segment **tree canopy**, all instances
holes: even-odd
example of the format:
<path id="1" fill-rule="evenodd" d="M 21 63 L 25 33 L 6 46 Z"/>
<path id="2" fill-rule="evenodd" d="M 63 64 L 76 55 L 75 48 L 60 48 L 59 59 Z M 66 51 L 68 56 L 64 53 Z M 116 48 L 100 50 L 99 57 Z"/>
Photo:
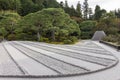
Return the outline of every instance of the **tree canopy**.
<path id="1" fill-rule="evenodd" d="M 2 37 L 4 38 L 8 38 L 8 35 L 13 34 L 14 34 L 14 30 L 17 28 L 15 27 L 18 22 L 21 18 L 16 12 L 6 11 L 4 12 L 0 12 L 0 16 L 2 16 L 0 20 L 0 35 L 4 36 Z"/>
<path id="2" fill-rule="evenodd" d="M 55 0 L 0 0 L 0 10 L 13 10 L 17 11 L 20 15 L 24 16 L 30 13 L 38 11 L 43 9 L 44 8 L 58 8 L 59 6 L 58 2 Z"/>
<path id="3" fill-rule="evenodd" d="M 81 34 L 81 38 L 84 39 L 90 39 L 93 35 L 94 34 L 97 22 L 96 21 L 92 21 L 88 20 L 89 21 L 84 21 L 80 24 Z"/>
<path id="4" fill-rule="evenodd" d="M 83 4 L 79 3 L 81 2 L 79 0 L 76 6 L 72 5 L 70 6 L 67 0 L 64 1 L 66 2 L 61 1 L 59 4 L 56 0 L 0 0 L 0 38 L 2 37 L 3 39 L 12 40 L 18 39 L 23 40 L 29 40 L 44 41 L 48 42 L 53 41 L 61 41 L 66 43 L 70 43 L 76 41 L 78 38 L 89 39 L 91 38 L 95 30 L 101 30 L 105 31 L 106 34 L 110 36 L 109 38 L 111 39 L 111 36 L 120 36 L 120 9 L 117 9 L 113 11 L 108 12 L 104 9 L 103 9 L 98 5 L 96 5 L 94 12 L 93 14 L 93 9 L 89 7 L 89 2 L 88 0 L 84 0 Z"/>
<path id="5" fill-rule="evenodd" d="M 52 41 L 63 41 L 70 38 L 70 37 L 74 36 L 79 38 L 80 34 L 80 30 L 78 25 L 75 21 L 71 19 L 69 15 L 64 12 L 65 11 L 59 8 L 47 8 L 49 9 L 44 9 L 35 13 L 32 13 L 26 16 L 19 22 L 18 26 L 21 26 L 17 28 L 19 29 L 16 30 L 17 34 L 22 33 L 28 34 L 29 35 L 31 34 L 37 37 L 35 38 L 38 39 L 38 40 L 42 38 L 43 36 L 43 38 L 47 38 Z M 29 31 L 30 30 L 34 33 L 30 33 Z"/>

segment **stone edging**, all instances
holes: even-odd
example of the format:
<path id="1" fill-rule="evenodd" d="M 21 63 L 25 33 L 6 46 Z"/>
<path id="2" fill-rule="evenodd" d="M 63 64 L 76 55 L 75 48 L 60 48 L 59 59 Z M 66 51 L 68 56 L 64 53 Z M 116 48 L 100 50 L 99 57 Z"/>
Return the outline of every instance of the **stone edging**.
<path id="1" fill-rule="evenodd" d="M 120 46 L 112 44 L 106 41 L 100 41 L 98 42 L 103 43 L 107 45 L 117 49 L 118 50 L 120 50 Z"/>

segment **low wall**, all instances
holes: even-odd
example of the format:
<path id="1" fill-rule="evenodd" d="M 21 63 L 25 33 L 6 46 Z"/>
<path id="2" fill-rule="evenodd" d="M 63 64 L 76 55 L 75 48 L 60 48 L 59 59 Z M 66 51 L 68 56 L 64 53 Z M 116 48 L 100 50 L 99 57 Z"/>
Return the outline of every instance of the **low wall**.
<path id="1" fill-rule="evenodd" d="M 108 42 L 104 41 L 100 41 L 98 42 L 103 43 L 112 47 L 118 49 L 116 50 L 120 50 L 120 46 L 112 44 Z"/>

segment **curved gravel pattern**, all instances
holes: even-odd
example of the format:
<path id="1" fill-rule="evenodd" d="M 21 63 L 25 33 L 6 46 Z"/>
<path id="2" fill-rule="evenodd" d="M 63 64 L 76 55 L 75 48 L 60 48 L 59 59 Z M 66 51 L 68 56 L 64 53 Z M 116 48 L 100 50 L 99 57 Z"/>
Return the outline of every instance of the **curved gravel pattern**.
<path id="1" fill-rule="evenodd" d="M 38 79 L 47 80 L 97 80 L 107 80 L 105 79 L 100 79 L 98 75 L 96 79 L 92 78 L 94 77 L 89 77 L 89 75 L 93 75 L 98 74 L 103 72 L 103 73 L 108 70 L 115 66 L 118 62 L 118 59 L 112 53 L 114 52 L 107 51 L 106 47 L 102 47 L 101 45 L 96 42 L 89 41 L 85 41 L 84 44 L 69 45 L 55 45 L 51 44 L 34 42 L 26 41 L 13 41 L 9 42 L 4 42 L 3 45 L 1 43 L 0 45 L 2 53 L 2 56 L 5 52 L 7 55 L 4 55 L 4 59 L 9 59 L 5 57 L 8 56 L 9 58 L 16 67 L 14 67 L 15 71 L 12 71 L 16 73 L 16 74 L 11 73 L 7 74 L 7 70 L 5 71 L 1 71 L 1 64 L 0 67 L 0 80 L 8 80 L 40 80 Z M 5 61 L 2 59 L 0 59 L 0 63 L 1 63 Z M 9 62 L 5 62 L 7 64 L 12 64 Z M 87 76 L 90 78 L 88 78 L 83 76 Z M 11 55 L 12 59 L 10 57 Z M 10 68 L 5 68 L 8 69 Z M 24 72 L 25 74 L 22 73 Z M 88 47 L 88 51 L 87 49 Z M 7 52 L 8 50 L 8 54 Z"/>
<path id="2" fill-rule="evenodd" d="M 56 58 L 54 57 L 52 57 L 48 55 L 43 53 L 39 53 L 37 52 L 24 47 L 19 46 L 19 48 L 17 45 L 17 49 L 21 50 L 23 52 L 27 55 L 32 57 L 41 63 L 42 63 L 47 66 L 48 66 L 53 69 L 62 74 L 66 74 L 81 73 L 87 72 L 90 71 L 86 69 L 78 66 L 73 65 L 69 63 L 67 63 L 63 61 L 62 62 L 59 58 L 58 60 L 56 56 Z"/>
<path id="3" fill-rule="evenodd" d="M 88 70 L 97 70 L 102 68 L 105 68 L 105 66 L 98 65 L 93 63 L 90 63 L 86 61 L 78 60 L 79 59 L 71 58 L 72 57 L 64 56 L 64 55 L 60 55 L 49 51 L 49 52 L 46 52 L 44 51 L 45 53 L 42 53 L 43 54 L 50 56 L 50 57 L 53 57 L 66 62 L 79 66 L 79 67 L 82 67 Z M 30 51 L 29 48 L 26 48 L 26 47 L 20 46 L 19 44 L 16 48 L 22 51 L 26 51 L 27 52 L 27 51 Z M 39 53 L 39 50 L 38 53 Z M 81 64 L 78 64 L 81 63 Z M 28 54 L 28 55 L 30 55 Z M 88 65 L 90 65 L 88 66 Z M 17 45 L 17 44 L 16 45 Z M 21 49 L 22 49 L 22 50 Z M 33 53 L 33 52 L 32 52 Z M 40 53 L 41 53 L 41 52 Z"/>
<path id="4" fill-rule="evenodd" d="M 107 52 L 104 50 L 91 49 L 88 49 L 86 46 L 85 48 L 77 46 L 61 46 L 69 49 L 74 49 L 75 50 L 88 52 L 99 54 L 108 55 L 112 55 L 108 52 Z"/>
<path id="5" fill-rule="evenodd" d="M 41 44 L 36 43 L 38 44 L 36 44 L 28 42 L 24 42 L 20 43 L 21 42 L 14 42 L 22 46 L 35 51 L 39 52 L 44 54 L 58 59 L 63 61 L 68 62 L 76 65 L 77 64 L 79 64 L 80 62 L 77 63 L 76 64 L 74 63 L 72 62 L 78 62 L 73 59 L 72 61 L 72 58 L 79 59 L 87 62 L 94 63 L 88 66 L 90 66 L 94 64 L 98 64 L 103 66 L 107 66 L 105 67 L 100 68 L 102 67 L 98 66 L 100 67 L 96 70 L 104 69 L 105 68 L 107 68 L 113 65 L 117 62 L 116 58 L 111 55 L 107 55 L 107 58 L 103 58 L 103 54 L 100 58 L 100 54 L 98 55 L 99 57 L 97 57 L 92 54 L 92 56 L 89 52 L 88 54 L 86 53 L 84 54 L 76 53 L 77 51 L 74 52 L 74 51 L 67 49 L 65 49 L 58 47 L 47 45 L 43 44 L 45 45 Z M 93 71 L 95 70 L 92 70 L 90 67 L 88 70 L 91 69 L 89 70 Z M 69 59 L 68 57 L 69 57 L 73 57 Z M 67 56 L 67 57 L 63 57 L 63 56 Z M 82 65 L 83 64 L 85 63 L 81 63 Z M 62 57 L 61 55 L 62 53 Z M 104 56 L 106 56 L 105 54 Z"/>
<path id="6" fill-rule="evenodd" d="M 28 45 L 34 46 L 38 48 L 43 49 L 48 51 L 52 51 L 52 52 L 64 55 L 79 59 L 91 62 L 102 65 L 107 66 L 108 66 L 115 62 L 116 59 L 112 56 L 110 56 L 108 57 L 110 58 L 105 58 L 101 57 L 103 58 L 100 57 L 101 55 L 97 55 L 97 57 L 95 56 L 92 55 L 94 54 L 90 55 L 91 54 L 87 52 L 85 52 L 89 54 L 80 54 L 81 52 L 80 53 L 76 52 L 74 52 L 74 53 L 69 51 L 69 50 L 66 51 L 65 49 L 53 47 L 45 45 L 41 45 L 40 43 L 38 47 L 36 43 L 35 45 L 33 44 L 28 43 L 30 44 Z M 111 58 L 113 59 L 108 59 Z M 106 56 L 105 54 L 104 56 Z M 102 56 L 103 56 L 104 55 L 102 55 Z"/>

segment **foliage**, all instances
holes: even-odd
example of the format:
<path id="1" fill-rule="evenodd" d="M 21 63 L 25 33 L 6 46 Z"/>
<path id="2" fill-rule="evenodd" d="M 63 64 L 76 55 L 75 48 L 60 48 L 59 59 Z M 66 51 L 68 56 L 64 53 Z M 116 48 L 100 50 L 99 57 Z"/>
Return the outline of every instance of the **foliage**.
<path id="1" fill-rule="evenodd" d="M 7 32 L 8 30 L 9 35 L 10 34 L 14 33 L 15 27 L 15 26 L 20 19 L 21 18 L 16 12 L 12 12 L 6 11 L 4 12 L 0 12 L 0 15 L 2 15 L 2 17 L 0 21 L 0 28 L 4 28 Z"/>
<path id="2" fill-rule="evenodd" d="M 16 35 L 14 34 L 10 34 L 9 36 L 8 34 L 7 40 L 11 41 L 12 40 L 16 40 Z"/>
<path id="3" fill-rule="evenodd" d="M 59 7 L 59 5 L 56 0 L 0 0 L 0 10 L 13 10 L 17 11 L 20 15 L 24 16 L 30 13 L 38 11 L 43 9 L 44 8 L 51 8 L 55 7 L 55 8 Z"/>
<path id="4" fill-rule="evenodd" d="M 5 38 L 11 34 L 14 34 L 14 30 L 17 28 L 15 27 L 17 23 L 20 19 L 20 17 L 17 13 L 13 12 L 6 11 L 4 12 L 0 12 L 0 15 L 2 15 L 2 17 L 0 21 L 0 34 Z"/>
<path id="5" fill-rule="evenodd" d="M 114 35 L 118 33 L 119 31 L 119 24 L 118 26 L 119 22 L 119 21 L 114 14 L 115 13 L 109 12 L 111 13 L 107 13 L 102 16 L 98 24 L 97 25 L 96 30 L 101 30 L 106 31 L 104 32 L 108 35 L 113 34 Z"/>
<path id="6" fill-rule="evenodd" d="M 81 34 L 81 38 L 86 39 L 90 39 L 93 35 L 95 31 L 97 21 L 96 23 L 96 21 L 92 21 L 88 20 L 89 21 L 84 21 L 80 24 Z"/>
<path id="7" fill-rule="evenodd" d="M 69 38 L 73 43 L 78 41 L 78 39 L 74 36 L 72 36 Z"/>
<path id="8" fill-rule="evenodd" d="M 49 39 L 44 37 L 41 37 L 39 41 L 42 42 L 49 42 Z"/>
<path id="9" fill-rule="evenodd" d="M 64 40 L 64 44 L 71 44 L 74 43 L 70 40 Z"/>
<path id="10" fill-rule="evenodd" d="M 103 38 L 104 41 L 113 42 L 117 42 L 117 38 L 116 40 L 117 36 L 113 35 L 108 35 L 110 36 L 105 36 L 107 37 Z"/>
<path id="11" fill-rule="evenodd" d="M 115 43 L 119 45 L 120 45 L 120 34 L 112 35 L 113 34 L 109 35 L 102 39 L 105 41 Z"/>
<path id="12" fill-rule="evenodd" d="M 94 18 L 95 20 L 99 20 L 102 16 L 103 15 L 107 12 L 105 11 L 107 10 L 101 9 L 99 5 L 96 5 L 95 10 Z"/>
<path id="13" fill-rule="evenodd" d="M 117 41 L 120 46 L 120 34 L 118 34 L 118 41 Z"/>
<path id="14" fill-rule="evenodd" d="M 93 16 L 94 18 L 92 8 L 89 8 L 88 10 L 89 20 L 93 20 Z"/>
<path id="15" fill-rule="evenodd" d="M 98 24 L 97 25 L 97 29 L 95 30 L 101 30 L 105 31 L 105 32 L 108 36 L 103 39 L 104 40 L 109 42 L 118 43 L 119 43 L 120 39 L 119 35 L 120 35 L 119 33 L 120 31 L 119 27 L 120 29 L 120 23 L 119 25 L 120 20 L 118 19 L 117 19 L 116 15 L 112 12 L 109 13 L 107 13 L 102 16 Z"/>
<path id="16" fill-rule="evenodd" d="M 23 33 L 27 35 L 31 35 L 36 36 L 37 40 L 41 39 L 39 40 L 41 41 L 61 41 L 59 42 L 63 41 L 72 36 L 74 36 L 78 38 L 80 35 L 80 30 L 78 24 L 70 18 L 68 14 L 65 13 L 62 9 L 58 8 L 57 9 L 55 8 L 47 8 L 49 9 L 44 9 L 41 11 L 35 12 L 37 13 L 32 13 L 24 17 L 18 24 L 18 29 L 16 29 L 16 34 L 18 34 Z M 44 40 L 42 39 L 41 38 L 41 37 L 48 38 Z M 64 36 L 64 40 L 63 38 Z"/>
<path id="17" fill-rule="evenodd" d="M 23 15 L 23 16 L 33 12 L 36 12 L 43 9 L 44 8 L 51 8 L 55 7 L 55 8 L 59 7 L 59 5 L 56 0 L 20 0 L 21 2 L 22 7 L 21 10 L 20 14 Z"/>
<path id="18" fill-rule="evenodd" d="M 77 3 L 77 5 L 76 10 L 78 14 L 78 17 L 82 17 L 82 13 L 80 1 Z"/>
<path id="19" fill-rule="evenodd" d="M 120 18 L 120 9 L 113 11 L 117 17 L 118 18 Z"/>
<path id="20" fill-rule="evenodd" d="M 7 32 L 4 27 L 1 27 L 0 30 L 0 35 L 3 40 L 4 40 L 7 34 Z"/>
<path id="21" fill-rule="evenodd" d="M 88 19 L 89 7 L 88 0 L 84 0 L 83 6 L 83 10 L 84 16 L 83 16 L 85 20 Z"/>
<path id="22" fill-rule="evenodd" d="M 78 24 L 82 22 L 84 20 L 82 18 L 73 16 L 73 17 L 70 18 L 74 20 L 78 23 Z"/>
<path id="23" fill-rule="evenodd" d="M 19 11 L 21 7 L 21 5 L 20 0 L 0 0 L 0 10 L 14 10 L 19 12 Z"/>
<path id="24" fill-rule="evenodd" d="M 2 39 L 15 40 L 15 39 L 20 40 L 31 40 L 47 42 L 51 43 L 51 42 L 55 43 L 62 42 L 69 43 L 73 43 L 77 41 L 80 37 L 84 39 L 90 39 L 93 35 L 94 32 L 98 30 L 102 30 L 105 31 L 106 34 L 109 35 L 106 39 L 113 41 L 113 37 L 114 38 L 118 40 L 116 41 L 120 43 L 120 36 L 119 38 L 120 32 L 120 9 L 107 13 L 105 9 L 100 9 L 102 8 L 98 5 L 96 5 L 94 13 L 94 15 L 93 16 L 92 8 L 89 7 L 88 0 L 84 0 L 84 2 L 82 5 L 79 1 L 75 9 L 73 5 L 70 8 L 67 0 L 65 2 L 60 2 L 60 4 L 55 0 L 0 0 L 0 35 Z M 21 16 L 23 16 L 22 20 L 21 17 Z M 89 18 L 89 22 L 88 20 Z"/>
<path id="25" fill-rule="evenodd" d="M 82 11 L 80 2 L 77 3 L 76 10 L 73 5 L 70 7 L 69 6 L 67 0 L 65 2 L 65 3 L 61 1 L 60 3 L 60 7 L 65 10 L 65 12 L 69 14 L 71 17 L 75 17 L 82 18 Z"/>

